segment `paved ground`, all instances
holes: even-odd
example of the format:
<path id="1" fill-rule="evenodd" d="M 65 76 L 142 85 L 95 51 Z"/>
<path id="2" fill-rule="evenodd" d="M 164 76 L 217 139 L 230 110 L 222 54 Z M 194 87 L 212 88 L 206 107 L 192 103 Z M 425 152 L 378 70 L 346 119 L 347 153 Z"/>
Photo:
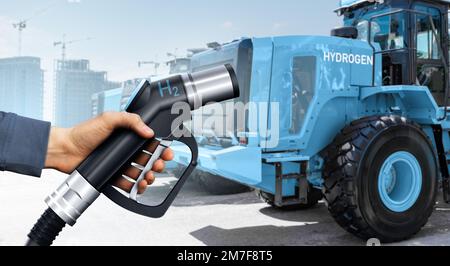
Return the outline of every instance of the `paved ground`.
<path id="1" fill-rule="evenodd" d="M 193 184 L 188 184 L 174 206 L 163 219 L 156 220 L 145 218 L 128 212 L 116 206 L 103 196 L 83 215 L 75 227 L 65 229 L 54 244 L 58 245 L 223 245 L 230 246 L 265 245 L 365 245 L 365 243 L 344 231 L 334 223 L 323 204 L 309 211 L 282 212 L 268 207 L 252 193 L 229 196 L 211 196 L 202 191 Z M 44 198 L 63 181 L 64 176 L 54 171 L 46 171 L 41 179 L 0 172 L 0 245 L 23 245 L 29 230 L 45 209 Z M 439 204 L 428 225 L 414 238 L 398 245 L 450 245 L 450 206 Z M 159 182 L 171 182 L 170 178 L 161 178 Z"/>

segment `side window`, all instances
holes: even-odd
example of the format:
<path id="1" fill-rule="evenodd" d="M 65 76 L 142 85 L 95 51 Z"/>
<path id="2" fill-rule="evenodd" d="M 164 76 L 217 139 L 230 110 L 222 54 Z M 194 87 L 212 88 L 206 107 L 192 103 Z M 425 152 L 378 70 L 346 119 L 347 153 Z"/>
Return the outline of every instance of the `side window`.
<path id="1" fill-rule="evenodd" d="M 445 102 L 445 92 L 446 84 L 445 69 L 441 60 L 441 56 L 439 47 L 441 44 L 439 43 L 442 35 L 442 20 L 440 10 L 435 8 L 420 4 L 416 4 L 415 9 L 427 14 L 417 14 L 415 17 L 416 30 L 415 31 L 417 53 L 416 51 L 417 61 L 417 84 L 428 87 L 435 99 L 438 105 L 442 106 Z"/>
<path id="2" fill-rule="evenodd" d="M 440 57 L 438 43 L 439 40 L 435 37 L 441 35 L 441 28 L 442 24 L 439 10 L 432 8 L 427 8 L 427 10 L 422 10 L 431 15 L 432 19 L 430 20 L 430 15 L 418 14 L 416 17 L 416 34 L 417 56 L 418 59 L 439 59 Z M 433 24 L 435 28 L 436 32 L 433 32 Z M 433 21 L 432 25 L 431 21 Z"/>
<path id="3" fill-rule="evenodd" d="M 405 13 L 398 13 L 396 14 L 388 15 L 380 17 L 373 19 L 371 26 L 371 41 L 379 44 L 383 51 L 399 49 L 407 48 L 405 40 L 406 27 L 405 26 Z"/>
<path id="4" fill-rule="evenodd" d="M 316 83 L 316 68 L 317 60 L 315 56 L 302 56 L 293 58 L 292 75 L 292 122 L 290 130 L 291 134 L 295 134 L 299 133 L 302 126 L 310 104 L 314 96 L 315 89 Z"/>

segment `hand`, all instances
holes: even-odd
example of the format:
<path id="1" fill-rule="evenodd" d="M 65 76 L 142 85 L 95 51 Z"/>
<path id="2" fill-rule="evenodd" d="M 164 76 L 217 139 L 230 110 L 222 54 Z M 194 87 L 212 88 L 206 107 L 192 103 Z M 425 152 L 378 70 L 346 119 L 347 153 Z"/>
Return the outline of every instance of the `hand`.
<path id="1" fill-rule="evenodd" d="M 132 130 L 142 137 L 149 139 L 153 137 L 154 133 L 141 119 L 138 115 L 124 112 L 120 113 L 114 112 L 107 112 L 93 119 L 71 128 L 66 129 L 62 128 L 52 128 L 50 134 L 48 149 L 45 167 L 55 169 L 68 174 L 72 172 L 102 143 L 110 136 L 115 129 L 124 128 Z M 173 159 L 173 152 L 167 148 L 161 157 L 154 165 L 152 170 L 155 172 L 162 172 L 165 167 L 164 161 L 169 161 Z M 139 194 L 143 193 L 147 187 L 153 183 L 155 178 L 153 172 L 148 172 L 144 180 L 139 183 Z M 134 184 L 123 178 L 119 178 L 115 184 L 116 186 L 125 191 L 129 192 Z M 134 173 L 129 173 L 129 177 L 133 179 L 137 179 L 140 173 L 135 171 Z"/>

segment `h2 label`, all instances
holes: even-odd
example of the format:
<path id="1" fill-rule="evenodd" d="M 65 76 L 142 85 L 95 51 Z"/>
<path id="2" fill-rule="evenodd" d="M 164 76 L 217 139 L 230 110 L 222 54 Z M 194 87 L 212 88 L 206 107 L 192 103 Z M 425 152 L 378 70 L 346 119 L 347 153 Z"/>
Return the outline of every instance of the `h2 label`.
<path id="1" fill-rule="evenodd" d="M 166 85 L 165 84 L 164 88 L 161 81 L 159 82 L 158 83 L 160 95 L 163 98 L 167 96 L 171 96 L 176 97 L 180 96 L 179 88 L 177 86 L 173 87 L 171 86 L 170 81 L 171 80 L 167 80 L 165 81 Z"/>

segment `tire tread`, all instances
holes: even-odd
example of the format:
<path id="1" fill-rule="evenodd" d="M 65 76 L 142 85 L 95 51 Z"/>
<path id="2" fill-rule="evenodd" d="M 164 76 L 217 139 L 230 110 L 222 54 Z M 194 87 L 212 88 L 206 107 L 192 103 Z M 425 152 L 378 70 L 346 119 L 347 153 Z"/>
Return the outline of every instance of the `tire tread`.
<path id="1" fill-rule="evenodd" d="M 337 223 L 346 230 L 360 238 L 364 239 L 377 238 L 384 242 L 391 242 L 405 240 L 403 239 L 392 239 L 381 236 L 369 226 L 359 208 L 356 195 L 352 183 L 356 181 L 357 175 L 357 170 L 364 155 L 365 148 L 370 144 L 371 140 L 380 133 L 388 128 L 395 126 L 405 126 L 412 127 L 421 132 L 423 131 L 418 124 L 398 116 L 373 116 L 361 119 L 353 122 L 347 127 L 341 131 L 332 144 L 327 147 L 322 154 L 323 157 L 327 163 L 324 168 L 324 181 L 323 194 L 330 213 Z M 432 210 L 427 214 L 427 218 L 431 217 Z M 421 227 L 427 223 L 425 222 Z"/>

